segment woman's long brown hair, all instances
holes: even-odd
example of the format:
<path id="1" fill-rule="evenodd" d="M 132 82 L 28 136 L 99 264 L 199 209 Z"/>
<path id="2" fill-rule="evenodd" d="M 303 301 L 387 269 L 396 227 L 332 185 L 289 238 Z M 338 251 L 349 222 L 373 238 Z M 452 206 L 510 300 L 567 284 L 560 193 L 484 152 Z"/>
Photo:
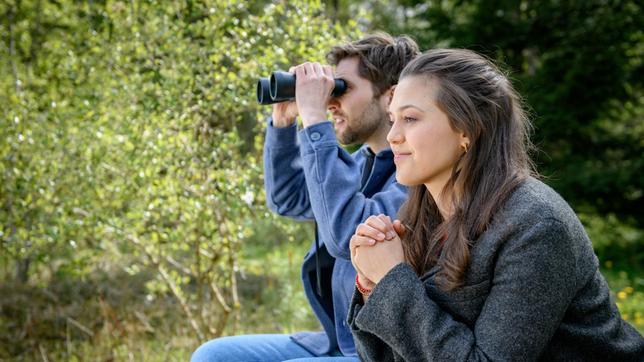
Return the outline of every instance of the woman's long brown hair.
<path id="1" fill-rule="evenodd" d="M 408 229 L 403 238 L 403 247 L 406 258 L 418 275 L 422 275 L 435 265 L 439 265 L 436 281 L 443 290 L 453 290 L 463 284 L 468 266 L 472 244 L 486 229 L 495 215 L 515 188 L 530 175 L 537 175 L 527 153 L 531 146 L 528 136 L 530 124 L 518 95 L 505 75 L 491 61 L 472 51 L 460 49 L 433 49 L 422 54 L 407 65 L 399 78 L 420 76 L 436 81 L 438 89 L 435 101 L 440 109 L 447 115 L 452 128 L 464 133 L 470 140 L 469 148 L 453 167 L 451 176 L 443 190 L 443 194 L 450 195 L 454 213 L 444 221 L 434 199 L 424 185 L 411 186 L 408 198 L 399 213 L 399 218 Z"/>

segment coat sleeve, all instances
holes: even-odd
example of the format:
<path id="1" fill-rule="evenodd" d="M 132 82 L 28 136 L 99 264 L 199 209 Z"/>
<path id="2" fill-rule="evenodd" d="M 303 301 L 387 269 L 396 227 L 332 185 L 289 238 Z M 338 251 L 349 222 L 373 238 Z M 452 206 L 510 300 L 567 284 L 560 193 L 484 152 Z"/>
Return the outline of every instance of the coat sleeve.
<path id="1" fill-rule="evenodd" d="M 384 343 L 406 361 L 459 361 L 536 360 L 547 345 L 560 323 L 576 289 L 576 264 L 570 237 L 564 224 L 549 218 L 533 226 L 513 240 L 509 240 L 499 251 L 490 289 L 480 314 L 472 328 L 452 318 L 450 314 L 443 310 L 426 294 L 424 285 L 408 264 L 400 264 L 392 269 L 376 286 L 366 304 L 362 306 L 362 299 L 354 295 L 348 318 L 356 343 L 356 347 L 363 360 L 376 361 L 380 359 L 378 345 L 374 339 Z"/>
<path id="2" fill-rule="evenodd" d="M 383 214 L 395 217 L 398 210 L 406 197 L 406 188 L 395 182 L 394 177 L 386 175 L 392 179 L 380 191 L 367 198 L 360 190 L 361 168 L 357 161 L 338 144 L 331 122 L 324 122 L 305 128 L 299 132 L 300 150 L 303 162 L 304 175 L 310 198 L 310 204 L 318 225 L 318 229 L 328 251 L 333 257 L 350 260 L 349 241 L 357 226 L 371 215 Z"/>
<path id="3" fill-rule="evenodd" d="M 297 139 L 297 124 L 288 127 L 280 128 L 273 127 L 270 117 L 267 125 L 263 156 L 264 164 L 264 180 L 267 205 L 273 211 L 283 216 L 287 216 L 299 220 L 309 220 L 314 218 L 310 203 L 309 195 L 306 185 Z"/>

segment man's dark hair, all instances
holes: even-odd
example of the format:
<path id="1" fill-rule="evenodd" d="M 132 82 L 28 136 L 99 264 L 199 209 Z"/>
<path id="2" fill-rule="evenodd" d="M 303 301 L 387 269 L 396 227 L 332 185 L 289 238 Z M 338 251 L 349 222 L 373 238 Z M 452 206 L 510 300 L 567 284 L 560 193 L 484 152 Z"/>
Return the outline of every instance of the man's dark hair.
<path id="1" fill-rule="evenodd" d="M 333 47 L 327 55 L 327 61 L 332 65 L 336 65 L 345 58 L 358 57 L 359 61 L 358 70 L 359 75 L 368 80 L 373 84 L 375 96 L 379 96 L 392 86 L 398 83 L 399 76 L 404 67 L 414 58 L 420 54 L 419 48 L 415 41 L 407 36 L 393 37 L 385 32 L 377 32 L 356 41 Z"/>

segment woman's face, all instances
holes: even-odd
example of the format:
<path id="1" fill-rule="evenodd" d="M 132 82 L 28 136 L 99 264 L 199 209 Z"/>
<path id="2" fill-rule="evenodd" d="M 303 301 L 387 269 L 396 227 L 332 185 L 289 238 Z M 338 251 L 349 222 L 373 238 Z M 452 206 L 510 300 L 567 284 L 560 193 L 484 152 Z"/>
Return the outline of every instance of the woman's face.
<path id="1" fill-rule="evenodd" d="M 387 139 L 394 154 L 394 160 L 397 168 L 396 177 L 398 182 L 408 186 L 424 184 L 432 191 L 440 192 L 450 176 L 453 168 L 458 159 L 464 152 L 462 145 L 469 145 L 469 141 L 462 132 L 452 129 L 447 116 L 436 104 L 435 99 L 438 89 L 438 82 L 423 76 L 410 76 L 405 78 L 396 86 L 389 110 L 393 123 Z"/>

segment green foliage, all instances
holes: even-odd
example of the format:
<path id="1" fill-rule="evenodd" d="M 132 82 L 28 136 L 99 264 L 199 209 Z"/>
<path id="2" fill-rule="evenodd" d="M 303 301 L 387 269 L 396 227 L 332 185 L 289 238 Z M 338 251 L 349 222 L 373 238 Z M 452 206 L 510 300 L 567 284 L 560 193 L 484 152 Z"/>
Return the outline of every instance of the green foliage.
<path id="1" fill-rule="evenodd" d="M 535 155 L 540 171 L 548 177 L 548 182 L 576 207 L 591 208 L 601 215 L 613 213 L 621 217 L 634 217 L 639 228 L 644 228 L 644 177 L 644 93 L 642 87 L 642 70 L 644 55 L 644 20 L 641 1 L 606 1 L 598 0 L 565 2 L 551 1 L 496 0 L 435 1 L 403 0 L 392 2 L 371 0 L 358 2 L 344 1 L 338 4 L 338 18 L 346 18 L 356 7 L 369 9 L 373 29 L 385 29 L 395 33 L 407 33 L 418 39 L 423 49 L 439 46 L 464 47 L 482 52 L 506 67 L 510 72 L 516 86 L 531 108 L 536 131 L 532 138 L 541 151 Z"/>
<path id="2" fill-rule="evenodd" d="M 639 266 L 644 265 L 644 246 L 641 242 L 644 238 L 644 231 L 636 227 L 635 221 L 620 220 L 616 215 L 612 214 L 601 216 L 595 214 L 579 213 L 578 216 L 586 228 L 595 250 L 599 259 L 605 262 L 615 263 L 615 262 L 633 266 Z"/>
<path id="3" fill-rule="evenodd" d="M 0 172 L 1 176 L 0 245 L 4 279 L 43 288 L 57 280 L 84 280 L 101 270 L 116 266 L 133 276 L 152 271 L 152 277 L 145 281 L 147 303 L 172 298 L 184 320 L 178 320 L 197 342 L 220 335 L 228 327 L 230 334 L 240 329 L 240 283 L 245 283 L 241 249 L 248 240 L 274 245 L 276 240 L 267 233 L 261 240 L 252 238 L 260 231 L 256 225 L 269 225 L 275 230 L 293 231 L 293 224 L 269 212 L 264 205 L 261 159 L 263 116 L 254 99 L 256 78 L 305 60 L 322 60 L 330 45 L 356 32 L 350 27 L 334 26 L 326 20 L 319 2 L 299 1 L 272 4 L 212 0 L 158 3 L 145 1 L 74 2 L 11 1 L 0 4 L 0 36 L 8 52 L 0 61 L 0 110 L 3 124 L 0 131 Z M 3 335 L 6 342 L 20 343 L 19 334 Z"/>
<path id="4" fill-rule="evenodd" d="M 613 266 L 612 261 L 605 261 L 602 272 L 606 277 L 609 284 L 612 290 L 611 295 L 612 299 L 616 301 L 617 306 L 623 319 L 633 325 L 640 333 L 644 333 L 644 277 L 640 270 L 623 269 L 621 270 Z"/>

